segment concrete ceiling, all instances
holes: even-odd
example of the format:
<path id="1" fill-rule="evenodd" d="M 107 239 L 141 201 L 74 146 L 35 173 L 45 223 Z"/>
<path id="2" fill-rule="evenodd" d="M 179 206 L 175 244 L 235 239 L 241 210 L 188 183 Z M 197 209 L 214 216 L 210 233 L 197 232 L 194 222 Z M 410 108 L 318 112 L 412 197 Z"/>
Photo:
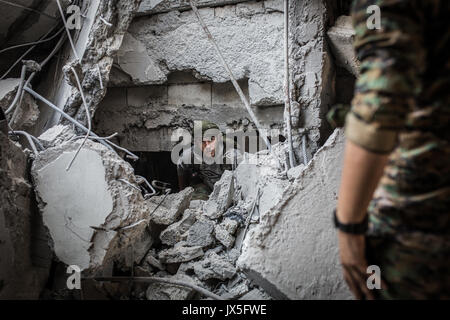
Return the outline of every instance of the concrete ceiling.
<path id="1" fill-rule="evenodd" d="M 8 46 L 37 40 L 37 39 L 43 35 L 53 26 L 59 21 L 59 14 L 57 5 L 55 0 L 0 0 L 0 10 L 2 17 L 0 20 L 0 48 Z M 23 6 L 30 9 L 22 8 Z"/>

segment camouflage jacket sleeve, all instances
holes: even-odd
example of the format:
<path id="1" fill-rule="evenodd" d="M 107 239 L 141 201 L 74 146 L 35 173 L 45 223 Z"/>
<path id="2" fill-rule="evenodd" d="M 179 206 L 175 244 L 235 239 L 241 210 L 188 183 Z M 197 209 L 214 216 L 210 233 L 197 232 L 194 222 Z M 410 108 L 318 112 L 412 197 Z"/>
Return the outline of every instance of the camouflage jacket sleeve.
<path id="1" fill-rule="evenodd" d="M 352 8 L 352 18 L 356 34 L 354 45 L 357 56 L 360 62 L 360 75 L 357 81 L 351 110 L 346 117 L 346 137 L 353 142 L 370 151 L 380 153 L 390 153 L 397 145 L 398 133 L 404 129 L 407 123 L 407 115 L 414 107 L 414 102 L 420 90 L 420 75 L 425 64 L 425 55 L 423 43 L 421 37 L 422 32 L 419 21 L 412 15 L 405 14 L 401 4 L 407 2 L 403 0 L 354 0 Z M 380 8 L 381 29 L 369 29 L 366 23 L 371 14 L 366 13 L 368 6 L 376 3 Z"/>

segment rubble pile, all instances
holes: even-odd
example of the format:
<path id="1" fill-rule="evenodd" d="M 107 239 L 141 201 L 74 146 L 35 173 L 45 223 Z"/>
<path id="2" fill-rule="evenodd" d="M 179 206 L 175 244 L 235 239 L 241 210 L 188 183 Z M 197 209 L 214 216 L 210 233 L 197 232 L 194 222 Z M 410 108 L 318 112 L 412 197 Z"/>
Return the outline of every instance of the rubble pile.
<path id="1" fill-rule="evenodd" d="M 234 174 L 230 171 L 225 171 L 220 180 L 215 184 L 214 189 L 208 200 L 190 200 L 193 192 L 193 188 L 187 188 L 178 193 L 167 196 L 155 196 L 147 201 L 150 208 L 156 208 L 151 215 L 152 224 L 158 225 L 161 231 L 152 248 L 136 268 L 136 272 L 141 276 L 165 277 L 192 282 L 226 299 L 272 299 L 264 291 L 237 269 L 236 264 L 239 257 L 245 223 L 249 215 L 249 206 L 243 208 L 244 203 L 237 203 L 233 205 L 236 196 L 240 194 L 236 188 Z M 167 284 L 153 283 L 148 286 L 146 293 L 146 299 L 177 299 L 205 298 L 196 294 L 192 289 Z M 138 292 L 137 298 L 142 297 Z"/>

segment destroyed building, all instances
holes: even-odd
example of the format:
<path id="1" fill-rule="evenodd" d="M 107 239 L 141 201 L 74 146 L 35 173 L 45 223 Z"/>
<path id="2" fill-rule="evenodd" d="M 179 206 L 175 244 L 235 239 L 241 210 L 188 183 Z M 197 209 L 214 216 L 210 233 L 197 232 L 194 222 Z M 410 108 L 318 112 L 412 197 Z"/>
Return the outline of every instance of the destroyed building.
<path id="1" fill-rule="evenodd" d="M 258 0 L 10 0 L 0 1 L 3 17 L 0 21 L 0 199 L 0 298 L 31 299 L 315 299 L 349 299 L 350 294 L 341 275 L 336 241 L 330 214 L 336 203 L 344 138 L 341 129 L 332 130 L 325 116 L 333 105 L 350 103 L 358 67 L 352 48 L 353 31 L 349 15 L 350 1 L 309 0 L 305 1 Z M 243 159 L 233 171 L 225 171 L 207 200 L 192 200 L 193 188 L 179 189 L 176 164 L 170 159 L 178 129 L 192 130 L 192 121 L 204 119 L 216 123 L 222 131 L 257 132 L 257 150 L 247 150 Z M 80 272 L 81 288 L 69 286 L 71 271 Z M 265 140 L 262 132 L 269 132 L 269 139 Z"/>

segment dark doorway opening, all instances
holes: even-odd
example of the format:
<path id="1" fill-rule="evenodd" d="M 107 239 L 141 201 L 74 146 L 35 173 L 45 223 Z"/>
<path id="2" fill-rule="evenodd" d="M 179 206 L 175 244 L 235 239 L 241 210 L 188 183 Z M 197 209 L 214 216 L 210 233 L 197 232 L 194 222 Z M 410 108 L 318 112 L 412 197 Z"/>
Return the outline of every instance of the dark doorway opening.
<path id="1" fill-rule="evenodd" d="M 177 174 L 177 169 L 176 164 L 173 163 L 171 159 L 171 152 L 137 152 L 133 151 L 140 159 L 131 163 L 135 171 L 135 174 L 145 177 L 150 183 L 154 180 L 158 180 L 167 183 L 171 185 L 172 192 L 178 192 L 179 190 Z"/>

